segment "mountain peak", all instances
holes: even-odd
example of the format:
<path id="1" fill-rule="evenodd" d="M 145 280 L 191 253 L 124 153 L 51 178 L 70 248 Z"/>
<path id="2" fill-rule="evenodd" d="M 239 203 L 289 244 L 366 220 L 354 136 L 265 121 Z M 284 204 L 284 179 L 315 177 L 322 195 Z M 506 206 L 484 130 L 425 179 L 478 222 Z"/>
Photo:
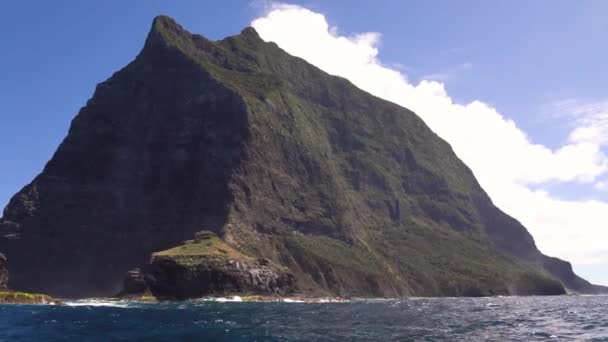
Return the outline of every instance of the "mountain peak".
<path id="1" fill-rule="evenodd" d="M 173 31 L 180 30 L 184 30 L 182 26 L 177 23 L 174 19 L 168 16 L 164 15 L 158 15 L 153 19 L 152 26 L 152 31 L 161 31 L 168 30 Z"/>
<path id="2" fill-rule="evenodd" d="M 164 15 L 159 15 L 154 18 L 144 46 L 144 50 L 152 47 L 174 45 L 178 42 L 184 39 L 191 39 L 192 34 L 185 29 L 171 17 Z"/>
<path id="3" fill-rule="evenodd" d="M 261 39 L 258 33 L 253 27 L 249 26 L 248 26 L 241 31 L 240 35 L 244 37 L 250 37 L 254 38 Z"/>

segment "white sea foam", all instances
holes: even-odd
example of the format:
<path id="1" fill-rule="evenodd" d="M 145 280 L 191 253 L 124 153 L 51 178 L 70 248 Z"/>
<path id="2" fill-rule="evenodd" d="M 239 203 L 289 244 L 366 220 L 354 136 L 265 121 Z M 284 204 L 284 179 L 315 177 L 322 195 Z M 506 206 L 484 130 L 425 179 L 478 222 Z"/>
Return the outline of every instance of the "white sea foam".
<path id="1" fill-rule="evenodd" d="M 89 306 L 92 307 L 110 307 L 127 308 L 130 302 L 122 301 L 98 300 L 87 299 L 87 300 L 70 301 L 66 301 L 64 305 L 75 307 Z"/>
<path id="2" fill-rule="evenodd" d="M 300 300 L 298 300 L 289 298 L 285 298 L 284 297 L 283 302 L 288 303 L 303 303 L 306 301 Z"/>
<path id="3" fill-rule="evenodd" d="M 215 297 L 207 298 L 199 299 L 203 301 L 223 302 L 241 302 L 243 301 L 241 297 L 239 296 L 234 296 L 229 298 L 227 297 Z"/>

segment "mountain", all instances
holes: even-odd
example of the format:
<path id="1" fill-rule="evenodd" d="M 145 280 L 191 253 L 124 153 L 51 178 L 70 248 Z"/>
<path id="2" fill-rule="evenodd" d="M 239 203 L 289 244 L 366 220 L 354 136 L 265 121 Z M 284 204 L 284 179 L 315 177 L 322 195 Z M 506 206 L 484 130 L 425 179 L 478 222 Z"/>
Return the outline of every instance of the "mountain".
<path id="1" fill-rule="evenodd" d="M 470 170 L 456 157 L 449 144 L 433 133 L 415 113 L 360 90 L 345 79 L 332 76 L 280 49 L 276 44 L 264 42 L 251 27 L 236 35 L 216 42 L 186 31 L 170 17 L 156 17 L 144 46 L 135 60 L 97 86 L 93 96 L 72 121 L 68 134 L 42 172 L 11 199 L 0 221 L 0 249 L 11 261 L 11 286 L 18 290 L 43 292 L 66 297 L 105 296 L 120 292 L 124 274 L 130 269 L 148 264 L 152 253 L 174 262 L 184 250 L 197 250 L 199 269 L 209 270 L 207 249 L 251 261 L 245 269 L 257 274 L 259 266 L 283 279 L 294 278 L 297 291 L 311 295 L 372 296 L 376 297 L 489 295 L 494 294 L 557 294 L 569 291 L 592 292 L 600 289 L 576 276 L 568 263 L 542 255 L 524 226 L 495 207 Z M 222 247 L 181 244 L 203 229 L 217 234 Z"/>

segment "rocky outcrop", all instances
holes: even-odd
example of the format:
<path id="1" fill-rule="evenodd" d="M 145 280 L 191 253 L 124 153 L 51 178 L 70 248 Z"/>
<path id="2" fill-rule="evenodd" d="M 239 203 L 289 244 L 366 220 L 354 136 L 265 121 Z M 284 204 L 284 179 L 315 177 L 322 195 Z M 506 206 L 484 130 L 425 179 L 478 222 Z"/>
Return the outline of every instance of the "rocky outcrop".
<path id="1" fill-rule="evenodd" d="M 9 278 L 8 267 L 8 263 L 7 259 L 4 255 L 4 254 L 0 253 L 0 291 L 3 291 L 8 289 L 8 282 Z"/>
<path id="2" fill-rule="evenodd" d="M 149 264 L 144 265 L 143 269 L 137 268 L 127 272 L 120 297 L 127 297 L 152 295 L 158 299 L 165 300 L 179 300 L 213 296 L 244 295 L 284 296 L 293 293 L 297 290 L 295 277 L 284 267 L 278 265 L 268 259 L 262 258 L 255 258 L 245 255 L 228 245 L 214 233 L 209 231 L 196 232 L 193 240 L 188 240 L 180 245 L 164 251 L 154 253 Z"/>
<path id="3" fill-rule="evenodd" d="M 0 220 L 0 248 L 11 260 L 11 283 L 14 288 L 69 297 L 106 296 L 120 292 L 124 274 L 134 266 L 147 264 L 151 253 L 173 247 L 169 253 L 154 254 L 153 269 L 155 291 L 163 296 L 185 297 L 212 291 L 245 291 L 280 292 L 290 288 L 292 273 L 299 291 L 327 295 L 377 297 L 501 294 L 539 294 L 563 292 L 560 273 L 549 275 L 543 257 L 526 228 L 494 206 L 469 169 L 456 156 L 449 145 L 431 131 L 415 113 L 364 92 L 342 78 L 332 76 L 262 40 L 251 27 L 234 36 L 216 42 L 188 32 L 167 16 L 156 17 L 142 50 L 132 62 L 97 87 L 93 96 L 73 120 L 68 134 L 40 175 L 13 197 Z M 203 228 L 216 233 L 224 246 L 207 250 L 202 241 L 179 245 Z M 139 286 L 139 275 L 133 275 L 128 284 Z M 270 266 L 259 263 L 263 259 L 270 260 Z"/>
<path id="4" fill-rule="evenodd" d="M 64 301 L 42 294 L 38 294 L 26 293 L 14 291 L 0 291 L 0 304 L 29 304 L 46 305 L 64 305 Z"/>
<path id="5" fill-rule="evenodd" d="M 139 268 L 135 268 L 128 271 L 125 276 L 123 284 L 123 288 L 119 296 L 141 295 L 149 293 L 149 288 L 146 281 L 144 272 Z"/>
<path id="6" fill-rule="evenodd" d="M 255 258 L 244 254 L 228 245 L 214 233 L 207 231 L 202 231 L 195 234 L 194 240 L 185 241 L 182 245 L 152 254 L 151 263 L 145 267 L 146 271 L 145 278 L 146 286 L 154 296 L 160 299 L 184 299 L 208 296 L 222 296 L 234 294 L 241 294 L 275 296 L 283 296 L 294 293 L 296 289 L 296 279 L 287 269 L 265 258 Z"/>
<path id="7" fill-rule="evenodd" d="M 576 275 L 573 270 L 571 263 L 557 258 L 544 256 L 543 261 L 544 268 L 551 274 L 562 282 L 565 287 L 572 293 L 595 294 L 608 293 L 608 287 L 595 285 Z"/>
<path id="8" fill-rule="evenodd" d="M 266 259 L 258 259 L 251 261 L 235 260 L 227 258 L 212 258 L 205 256 L 154 256 L 148 276 L 150 289 L 154 296 L 161 299 L 181 299 L 238 294 L 267 295 L 285 296 L 295 292 L 295 278 L 287 269 L 279 267 Z"/>

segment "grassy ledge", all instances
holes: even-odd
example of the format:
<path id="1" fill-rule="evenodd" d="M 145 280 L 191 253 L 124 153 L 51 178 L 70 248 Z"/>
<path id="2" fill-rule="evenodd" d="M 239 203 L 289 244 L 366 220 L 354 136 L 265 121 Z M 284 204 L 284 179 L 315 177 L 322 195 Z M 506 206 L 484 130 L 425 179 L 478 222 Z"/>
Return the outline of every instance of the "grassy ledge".
<path id="1" fill-rule="evenodd" d="M 13 291 L 0 291 L 0 304 L 32 304 L 55 305 L 61 305 L 64 303 L 61 301 L 53 298 L 47 295 L 41 294 L 37 294 L 21 292 Z"/>
<path id="2" fill-rule="evenodd" d="M 233 260 L 245 262 L 253 260 L 253 258 L 243 254 L 225 243 L 222 239 L 213 233 L 206 231 L 198 232 L 194 240 L 186 240 L 182 245 L 151 254 L 154 260 L 169 258 L 183 265 L 191 265 L 203 262 L 227 260 Z"/>
<path id="3" fill-rule="evenodd" d="M 239 252 L 229 246 L 215 234 L 204 232 L 204 236 L 201 237 L 194 240 L 186 240 L 183 244 L 164 251 L 159 252 L 152 254 L 155 256 L 172 256 L 181 255 L 204 256 L 223 256 L 239 258 L 245 257 Z"/>

